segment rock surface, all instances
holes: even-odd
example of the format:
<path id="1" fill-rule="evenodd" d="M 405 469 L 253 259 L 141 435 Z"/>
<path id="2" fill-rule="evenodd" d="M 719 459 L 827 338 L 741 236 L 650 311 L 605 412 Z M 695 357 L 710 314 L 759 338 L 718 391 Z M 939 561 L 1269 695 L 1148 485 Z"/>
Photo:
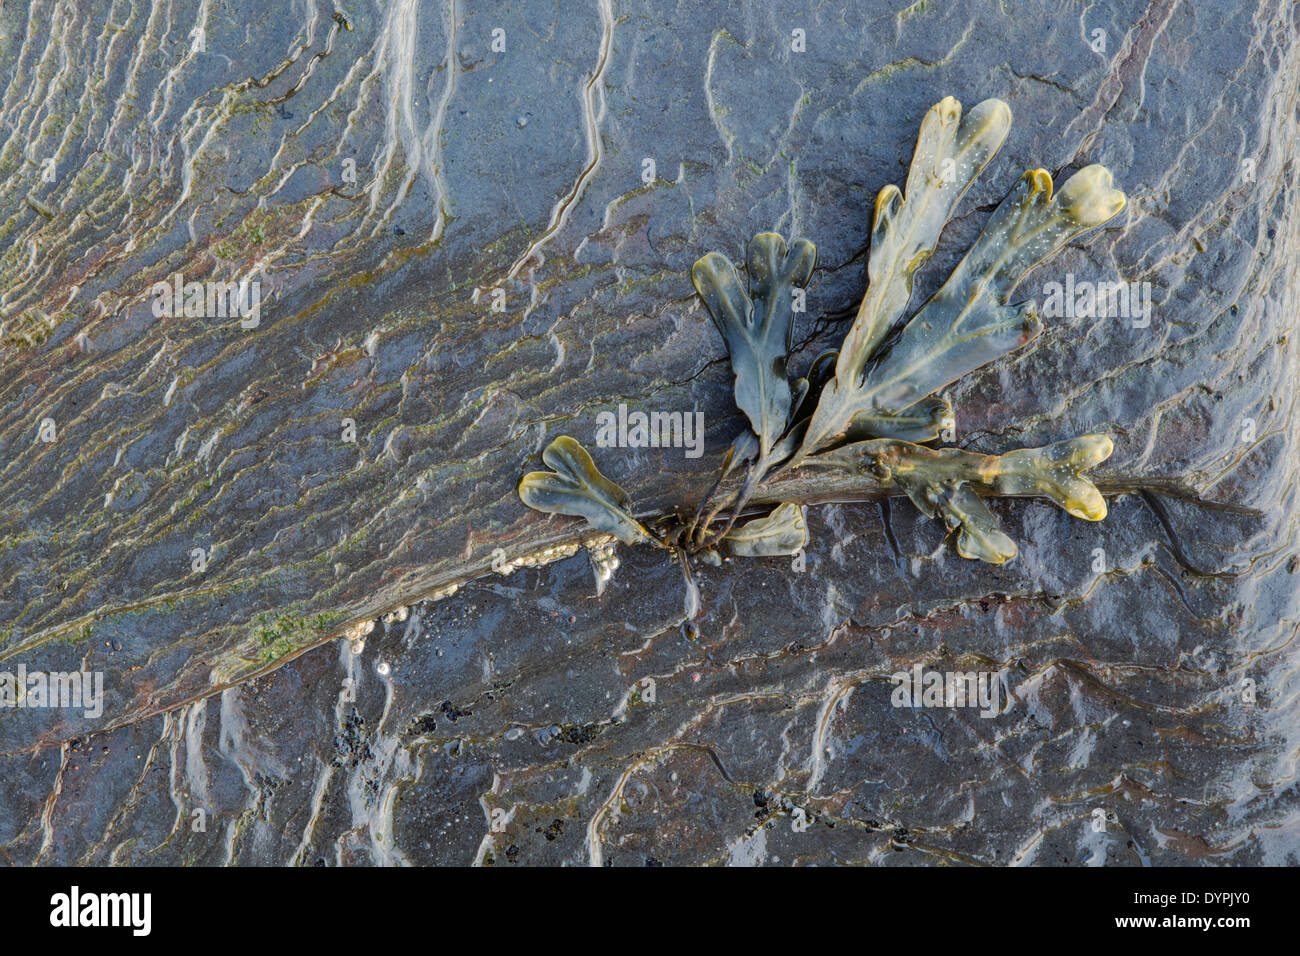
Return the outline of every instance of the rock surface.
<path id="1" fill-rule="evenodd" d="M 0 858 L 9 862 L 314 863 L 1300 863 L 1296 633 L 1300 620 L 1295 331 L 1300 240 L 1293 147 L 1300 127 L 1300 10 L 1281 0 L 1250 9 L 1175 0 L 1070 10 L 1040 5 L 706 3 L 686 13 L 598 0 L 589 5 L 356 4 L 336 18 L 328 5 L 7 3 L 0 12 L 0 60 L 10 78 L 0 108 L 0 670 L 102 671 L 105 710 L 0 709 Z M 1105 429 L 1116 439 L 1110 474 L 1180 482 L 1235 512 L 1152 491 L 1112 497 L 1107 521 L 1086 525 L 1037 500 L 993 505 L 1021 555 L 1003 568 L 960 560 L 938 525 L 899 500 L 813 507 L 805 569 L 768 558 L 697 570 L 697 595 L 663 553 L 623 549 L 617 576 L 597 599 L 587 556 L 484 578 L 497 547 L 514 556 L 574 535 L 573 523 L 524 510 L 514 484 L 558 433 L 593 444 L 597 412 L 629 407 L 705 413 L 705 455 L 691 460 L 680 449 L 596 450 L 598 465 L 648 511 L 696 501 L 743 421 L 732 406 L 724 349 L 688 281 L 693 259 L 715 248 L 736 259 L 758 230 L 810 237 L 820 249 L 793 368 L 838 340 L 864 286 L 870 209 L 880 186 L 902 180 L 922 113 L 942 96 L 1006 99 L 1016 116 L 1007 144 L 966 198 L 923 276 L 916 302 L 935 289 L 1022 169 L 1107 164 L 1130 199 L 1121 217 L 1025 278 L 1026 298 L 1063 277 L 1152 283 L 1151 325 L 1114 318 L 1055 318 L 1032 345 L 952 388 L 960 444 L 989 452 Z M 890 675 L 917 666 L 998 673 L 1003 712 L 892 706 Z M 152 285 L 259 277 L 261 320 L 155 316 Z M 354 624 L 412 604 L 357 642 Z"/>

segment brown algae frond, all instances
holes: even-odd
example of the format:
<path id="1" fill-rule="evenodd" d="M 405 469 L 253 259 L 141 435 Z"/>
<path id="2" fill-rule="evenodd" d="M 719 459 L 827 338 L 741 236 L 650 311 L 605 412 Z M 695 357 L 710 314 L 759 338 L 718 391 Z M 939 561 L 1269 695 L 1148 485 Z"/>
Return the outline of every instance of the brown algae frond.
<path id="1" fill-rule="evenodd" d="M 1099 490 L 1083 473 L 1112 454 L 1113 442 L 1106 435 L 1087 435 L 1043 446 L 988 456 L 953 447 L 928 447 L 953 426 L 952 407 L 938 393 L 958 379 L 1033 340 L 1043 328 L 1034 301 L 1009 301 L 1021 277 L 1068 242 L 1114 218 L 1126 204 L 1108 169 L 1096 164 L 1076 172 L 1057 192 L 1047 170 L 1029 170 L 1017 181 L 941 289 L 905 320 L 915 275 L 931 255 L 960 198 L 1001 147 L 1010 129 L 1011 110 L 998 99 L 985 100 L 963 116 L 960 103 L 948 96 L 926 113 L 904 189 L 889 184 L 878 195 L 873 217 L 867 291 L 840 348 L 817 356 L 805 376 L 791 381 L 785 372 L 791 346 L 792 291 L 808 283 L 817 257 L 812 242 L 760 232 L 747 247 L 745 288 L 734 265 L 723 255 L 709 252 L 693 265 L 691 278 L 726 345 L 734 377 L 735 402 L 751 424 L 726 453 L 721 474 L 690 522 L 653 533 L 630 515 L 624 491 L 600 474 L 587 452 L 570 437 L 557 438 L 542 455 L 554 472 L 532 472 L 519 483 L 523 503 L 540 511 L 578 516 L 625 543 L 654 543 L 715 560 L 718 546 L 740 557 L 796 554 L 808 543 L 804 509 L 794 502 L 781 502 L 768 514 L 734 526 L 759 485 L 799 468 L 830 468 L 899 489 L 921 510 L 956 532 L 959 555 L 1000 565 L 1018 552 L 984 501 L 988 495 L 1047 497 L 1078 518 L 1101 521 L 1108 511 Z M 743 464 L 746 473 L 739 489 L 718 497 L 725 478 Z"/>
<path id="2" fill-rule="evenodd" d="M 524 476 L 518 487 L 519 496 L 527 506 L 539 511 L 582 517 L 595 529 L 612 534 L 625 544 L 645 543 L 652 540 L 645 528 L 626 511 L 627 495 L 619 486 L 602 475 L 585 449 L 573 437 L 561 436 L 553 441 L 543 452 L 543 462 L 555 470 L 551 472 L 533 472 Z"/>
<path id="3" fill-rule="evenodd" d="M 748 294 L 742 287 L 733 263 L 720 253 L 709 253 L 695 262 L 690 275 L 695 287 L 725 341 L 735 379 L 734 393 L 737 406 L 749 419 L 758 443 L 759 460 L 768 459 L 779 437 L 786 431 L 794 397 L 786 376 L 786 362 L 790 348 L 793 320 L 791 288 L 806 286 L 816 262 L 816 249 L 807 239 L 795 240 L 788 249 L 783 238 L 773 233 L 760 233 L 750 241 L 747 256 Z"/>
<path id="4" fill-rule="evenodd" d="M 739 556 L 771 556 L 792 555 L 804 548 L 808 539 L 804 510 L 793 502 L 780 503 L 768 516 L 753 520 L 727 534 L 724 539 L 731 554 Z"/>

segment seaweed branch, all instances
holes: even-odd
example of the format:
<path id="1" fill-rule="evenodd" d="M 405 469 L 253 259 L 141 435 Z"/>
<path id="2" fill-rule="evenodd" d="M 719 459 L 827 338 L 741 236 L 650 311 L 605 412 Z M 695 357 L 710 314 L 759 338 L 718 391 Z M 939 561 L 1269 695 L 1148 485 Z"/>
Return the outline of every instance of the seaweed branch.
<path id="1" fill-rule="evenodd" d="M 613 535 L 625 544 L 647 543 L 655 539 L 626 509 L 628 497 L 625 491 L 600 473 L 587 451 L 574 439 L 568 436 L 559 436 L 543 451 L 543 460 L 553 471 L 528 473 L 520 481 L 517 492 L 524 503 L 535 510 L 584 518 L 593 528 Z"/>
<path id="2" fill-rule="evenodd" d="M 840 475 L 840 495 L 899 491 L 955 532 L 958 554 L 996 564 L 1011 559 L 1018 551 L 983 500 L 988 496 L 1046 496 L 1075 517 L 1096 521 L 1106 517 L 1105 498 L 1084 472 L 1109 457 L 1114 443 L 1104 434 L 1085 435 L 1044 446 L 985 456 L 954 447 L 927 447 L 953 426 L 952 407 L 939 392 L 963 376 L 1032 340 L 1042 328 L 1034 301 L 1010 302 L 1023 275 L 1072 239 L 1111 220 L 1126 204 L 1109 171 L 1098 164 L 1082 168 L 1056 193 L 1051 176 L 1042 168 L 1026 172 L 997 207 L 973 245 L 940 289 L 904 322 L 916 273 L 930 257 L 959 200 L 1005 142 L 1012 118 L 1007 104 L 987 99 L 964 115 L 958 101 L 948 96 L 925 114 L 904 190 L 889 184 L 878 195 L 873 217 L 867 291 L 840 348 L 819 355 L 803 378 L 787 379 L 793 315 L 792 294 L 810 280 L 817 256 L 812 242 L 761 232 L 747 246 L 745 287 L 735 266 L 723 255 L 709 252 L 693 265 L 692 280 L 727 348 L 734 377 L 734 400 L 750 423 L 726 454 L 721 472 L 688 522 L 678 519 L 660 536 L 633 519 L 621 489 L 601 476 L 584 450 L 570 438 L 556 439 L 543 456 L 556 472 L 529 474 L 520 485 L 521 499 L 538 510 L 579 516 L 628 543 L 648 541 L 713 560 L 720 545 L 739 556 L 794 554 L 807 544 L 806 516 L 792 493 L 800 469 Z M 756 498 L 778 502 L 768 513 L 755 515 L 747 505 Z M 727 478 L 742 465 L 746 470 L 738 485 Z"/>
<path id="3" fill-rule="evenodd" d="M 742 435 L 732 447 L 733 456 L 724 467 L 724 471 L 739 461 L 733 453 L 755 457 L 730 517 L 714 540 L 725 538 L 749 495 L 776 461 L 789 455 L 785 447 L 774 457 L 774 449 L 791 424 L 794 394 L 786 377 L 786 365 L 791 343 L 793 316 L 792 289 L 806 286 L 815 265 L 817 251 L 810 241 L 798 238 L 788 246 L 780 235 L 760 232 L 749 243 L 746 260 L 748 293 L 742 288 L 734 264 L 720 253 L 709 253 L 695 262 L 691 273 L 694 286 L 704 302 L 727 347 L 735 379 L 734 392 L 736 404 L 750 420 L 753 436 Z M 705 499 L 691 524 L 694 532 L 709 500 Z M 707 526 L 717 509 L 702 523 Z M 705 542 L 694 538 L 697 548 Z"/>

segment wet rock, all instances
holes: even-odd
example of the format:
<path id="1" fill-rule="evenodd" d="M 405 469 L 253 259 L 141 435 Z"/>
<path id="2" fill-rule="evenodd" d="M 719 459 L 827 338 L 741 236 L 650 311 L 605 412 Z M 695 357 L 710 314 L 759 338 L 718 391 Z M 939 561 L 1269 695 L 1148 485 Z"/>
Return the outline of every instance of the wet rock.
<path id="1" fill-rule="evenodd" d="M 836 7 L 765 3 L 704 6 L 684 25 L 656 8 L 459 10 L 455 44 L 442 6 L 392 5 L 350 8 L 348 25 L 235 3 L 197 41 L 109 23 L 107 11 L 7 5 L 0 13 L 0 60 L 10 67 L 0 190 L 0 670 L 98 670 L 105 682 L 102 716 L 67 708 L 0 709 L 0 846 L 13 862 L 541 863 L 842 862 L 1296 863 L 1295 810 L 1284 794 L 1295 752 L 1295 387 L 1296 11 L 1282 2 L 1229 12 L 1216 3 L 1124 2 L 1073 20 L 1046 6 L 991 20 L 986 4 L 862 4 L 848 23 Z M 697 500 L 739 428 L 723 346 L 689 284 L 690 263 L 715 248 L 735 259 L 760 229 L 815 240 L 820 258 L 796 325 L 796 371 L 838 338 L 864 287 L 870 209 L 877 189 L 902 177 L 920 115 L 942 96 L 1006 99 L 1016 116 L 1007 144 L 959 208 L 915 294 L 932 294 L 1021 170 L 1107 164 L 1131 200 L 1119 220 L 1025 278 L 1026 297 L 1063 278 L 1151 282 L 1151 322 L 1060 315 L 1032 345 L 953 387 L 959 443 L 989 453 L 1104 429 L 1117 441 L 1110 473 L 1176 481 L 1245 515 L 1154 492 L 1113 497 L 1108 520 L 1088 526 L 1033 500 L 992 505 L 1021 554 L 1005 567 L 974 566 L 943 547 L 943 529 L 905 508 L 866 502 L 810 508 L 806 571 L 776 557 L 696 569 L 700 608 L 687 619 L 682 572 L 661 554 L 631 549 L 597 601 L 586 555 L 484 578 L 494 560 L 570 541 L 574 523 L 527 511 L 514 487 L 559 433 L 593 445 L 597 414 L 623 403 L 705 414 L 705 455 L 691 460 L 678 449 L 605 449 L 596 463 L 647 512 Z M 1005 707 L 987 719 L 967 708 L 896 708 L 891 676 L 914 667 L 996 673 Z M 158 316 L 154 285 L 258 280 L 259 314 Z M 376 624 L 355 656 L 344 630 L 414 604 L 409 620 Z M 52 80 L 41 55 L 60 46 L 84 52 Z"/>

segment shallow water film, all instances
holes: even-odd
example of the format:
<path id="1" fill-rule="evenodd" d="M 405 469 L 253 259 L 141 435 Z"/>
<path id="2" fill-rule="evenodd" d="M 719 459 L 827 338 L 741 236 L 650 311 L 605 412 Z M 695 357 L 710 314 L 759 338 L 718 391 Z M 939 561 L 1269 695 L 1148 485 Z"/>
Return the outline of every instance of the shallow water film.
<path id="1" fill-rule="evenodd" d="M 952 2 L 521 2 L 22 0 L 0 4 L 0 855 L 5 864 L 590 865 L 1300 865 L 1300 527 L 1298 520 L 1300 7 L 1287 1 L 1121 0 L 1107 5 Z M 780 547 L 738 521 L 738 550 L 629 545 L 690 521 L 732 455 L 719 502 L 746 477 L 735 441 L 774 408 L 796 409 L 818 355 L 843 344 L 868 288 L 881 285 L 877 195 L 892 184 L 914 196 L 971 181 L 916 258 L 907 316 L 965 314 L 946 283 L 1014 188 L 1064 196 L 1070 175 L 1103 165 L 1126 200 L 1021 278 L 1005 307 L 1035 304 L 975 368 L 917 359 L 895 378 L 888 436 L 991 456 L 1092 435 L 1089 477 L 1105 499 L 1064 511 L 1030 479 L 1002 480 L 1013 496 L 983 498 L 968 484 L 905 489 L 901 477 L 800 469 L 745 502 L 745 522 L 780 508 Z M 798 250 L 797 277 L 763 308 L 789 310 L 789 354 L 766 339 L 745 382 L 691 277 L 699 258 L 745 277 L 746 245 L 765 232 Z M 925 118 L 949 100 L 1011 118 L 1001 148 L 909 180 Z M 621 516 L 609 527 L 524 506 L 518 484 L 566 434 L 592 455 L 591 513 Z M 898 364 L 911 355 L 916 326 L 878 330 Z M 750 459 L 778 442 L 757 425 Z M 1008 245 L 987 244 L 989 276 Z"/>

